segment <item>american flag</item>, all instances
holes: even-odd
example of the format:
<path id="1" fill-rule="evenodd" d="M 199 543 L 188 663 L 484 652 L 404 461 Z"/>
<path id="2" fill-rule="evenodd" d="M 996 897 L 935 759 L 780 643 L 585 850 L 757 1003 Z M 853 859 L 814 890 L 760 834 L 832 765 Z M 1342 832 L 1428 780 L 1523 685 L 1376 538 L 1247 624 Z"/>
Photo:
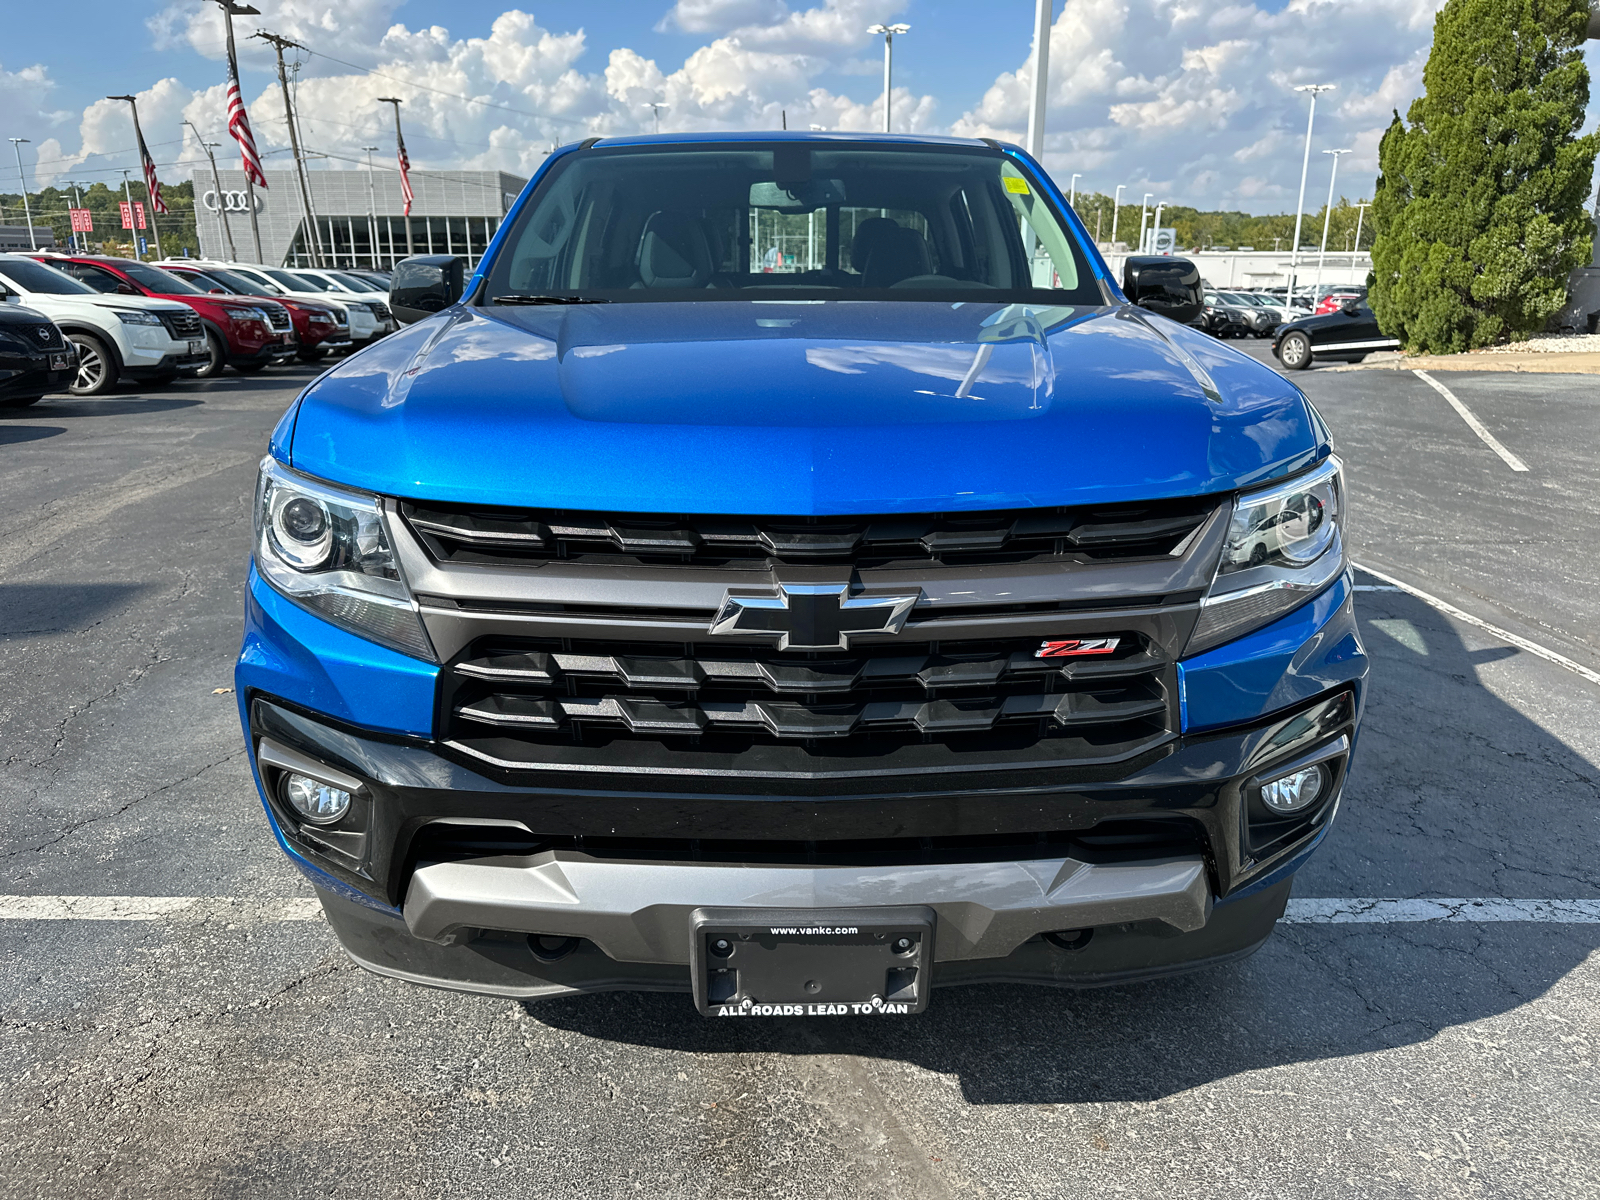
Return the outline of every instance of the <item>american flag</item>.
<path id="1" fill-rule="evenodd" d="M 249 180 L 256 186 L 264 189 L 268 186 L 254 141 L 246 110 L 242 101 L 236 69 L 230 61 L 227 94 L 227 121 L 229 132 L 240 145 L 243 170 Z"/>
<path id="2" fill-rule="evenodd" d="M 400 179 L 404 204 L 403 213 L 408 218 L 411 212 L 414 195 L 409 179 L 409 172 L 410 162 L 403 141 L 397 128 L 398 161 L 400 172 Z"/>
<path id="3" fill-rule="evenodd" d="M 156 167 L 140 132 L 138 136 L 139 149 L 142 161 L 143 172 L 152 209 L 152 216 L 159 214 L 166 214 L 169 210 L 162 196 L 160 183 L 157 177 Z"/>

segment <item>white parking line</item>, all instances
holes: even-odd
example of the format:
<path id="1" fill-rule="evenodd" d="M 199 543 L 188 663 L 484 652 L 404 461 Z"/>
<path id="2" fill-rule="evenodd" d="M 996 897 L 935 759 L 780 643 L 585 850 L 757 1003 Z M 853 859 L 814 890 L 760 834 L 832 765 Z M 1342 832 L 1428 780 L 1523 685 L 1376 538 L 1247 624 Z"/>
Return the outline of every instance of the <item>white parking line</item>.
<path id="1" fill-rule="evenodd" d="M 1382 580 L 1436 608 L 1447 615 L 1482 629 L 1515 646 L 1574 673 L 1592 683 L 1600 685 L 1600 674 L 1552 650 L 1514 634 L 1452 605 L 1443 600 L 1378 570 L 1355 563 L 1356 570 Z"/>
<path id="2" fill-rule="evenodd" d="M 1423 370 L 1416 369 L 1412 372 L 1446 399 L 1480 439 L 1487 445 L 1515 472 L 1525 472 L 1529 470 L 1526 464 L 1502 444 L 1448 388 Z"/>
<path id="3" fill-rule="evenodd" d="M 163 921 L 178 923 L 268 923 L 313 921 L 321 918 L 321 904 L 314 898 L 239 899 L 220 897 L 60 896 L 0 895 L 0 920 Z M 1469 898 L 1424 899 L 1348 898 L 1291 899 L 1284 921 L 1299 924 L 1479 922 L 1600 923 L 1600 900 Z"/>
<path id="4" fill-rule="evenodd" d="M 1521 922 L 1583 924 L 1600 923 L 1600 900 L 1465 898 L 1426 899 L 1334 898 L 1291 899 L 1283 920 L 1288 923 L 1479 923 Z"/>

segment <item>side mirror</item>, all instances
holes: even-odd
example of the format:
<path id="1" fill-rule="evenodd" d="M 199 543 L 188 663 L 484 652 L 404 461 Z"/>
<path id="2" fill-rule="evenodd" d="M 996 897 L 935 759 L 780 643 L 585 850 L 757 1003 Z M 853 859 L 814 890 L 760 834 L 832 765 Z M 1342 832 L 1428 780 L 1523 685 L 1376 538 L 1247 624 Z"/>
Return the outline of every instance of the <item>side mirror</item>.
<path id="1" fill-rule="evenodd" d="M 224 288 L 218 287 L 212 287 L 208 289 L 208 294 L 227 294 Z"/>
<path id="2" fill-rule="evenodd" d="M 453 306 L 461 300 L 464 290 L 466 260 L 460 256 L 438 255 L 413 257 L 400 262 L 394 269 L 389 290 L 390 307 L 397 321 L 404 324 L 414 323 Z"/>
<path id="3" fill-rule="evenodd" d="M 115 290 L 116 294 L 127 295 L 138 295 L 140 294 L 134 286 L 126 282 L 119 282 Z"/>
<path id="4" fill-rule="evenodd" d="M 1360 302 L 1356 300 L 1352 299 L 1342 303 L 1341 310 L 1345 316 L 1355 316 L 1359 314 L 1360 306 Z"/>
<path id="5" fill-rule="evenodd" d="M 1195 264 L 1186 259 L 1162 256 L 1135 256 L 1127 259 L 1124 266 L 1123 291 L 1132 303 L 1182 324 L 1190 323 L 1203 313 L 1204 305 L 1201 277 Z"/>

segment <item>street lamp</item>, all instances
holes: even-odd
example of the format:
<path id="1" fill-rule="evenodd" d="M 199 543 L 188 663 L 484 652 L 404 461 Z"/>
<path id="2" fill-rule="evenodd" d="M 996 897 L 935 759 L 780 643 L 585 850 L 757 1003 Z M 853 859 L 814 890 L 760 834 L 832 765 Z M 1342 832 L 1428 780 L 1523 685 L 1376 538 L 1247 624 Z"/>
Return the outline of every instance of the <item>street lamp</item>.
<path id="1" fill-rule="evenodd" d="M 38 249 L 31 217 L 31 208 L 29 204 L 24 171 L 20 154 L 20 144 L 31 144 L 31 139 L 13 137 L 9 139 L 13 144 L 16 155 L 20 183 L 28 228 L 31 248 L 36 251 Z"/>
<path id="2" fill-rule="evenodd" d="M 1331 221 L 1331 214 L 1338 163 L 1341 156 L 1350 153 L 1350 148 L 1322 151 L 1333 157 L 1328 200 L 1325 210 L 1324 228 L 1319 252 L 1316 291 L 1320 299 L 1323 268 L 1325 257 L 1328 234 Z"/>
<path id="3" fill-rule="evenodd" d="M 1153 228 L 1151 239 L 1151 253 L 1158 253 L 1159 234 L 1161 227 L 1161 215 L 1165 205 L 1164 201 L 1158 203 L 1155 209 Z"/>
<path id="4" fill-rule="evenodd" d="M 1039 162 L 1043 160 L 1048 91 L 1050 37 L 1054 0 L 1036 0 L 1031 92 L 1027 136 L 1027 149 Z"/>
<path id="5" fill-rule="evenodd" d="M 1071 188 L 1069 200 L 1069 205 L 1075 205 L 1076 184 L 1076 180 L 1081 177 L 1081 173 L 1074 173 L 1071 177 Z"/>
<path id="6" fill-rule="evenodd" d="M 654 133 L 659 134 L 660 130 L 660 110 L 671 107 L 661 102 L 650 102 L 644 105 L 652 110 L 654 125 Z"/>
<path id="7" fill-rule="evenodd" d="M 378 269 L 378 251 L 379 245 L 378 228 L 376 222 L 376 210 L 374 172 L 372 156 L 381 147 L 373 146 L 361 147 L 367 153 L 367 168 L 369 191 L 369 233 L 372 265 L 374 270 Z"/>
<path id="8" fill-rule="evenodd" d="M 1141 221 L 1137 253 L 1143 254 L 1145 249 L 1145 233 L 1148 216 L 1148 202 L 1153 197 L 1154 193 L 1145 193 L 1141 205 Z"/>
<path id="9" fill-rule="evenodd" d="M 1117 185 L 1114 196 L 1113 224 L 1111 234 L 1111 245 L 1115 247 L 1119 213 L 1120 213 L 1120 195 L 1127 185 Z"/>
<path id="10" fill-rule="evenodd" d="M 884 68 L 884 132 L 891 132 L 891 112 L 892 50 L 894 36 L 908 33 L 911 26 L 904 24 L 876 24 L 867 29 L 870 34 L 881 34 L 884 38 L 885 47 Z"/>
<path id="11" fill-rule="evenodd" d="M 1359 253 L 1360 249 L 1360 239 L 1365 210 L 1372 206 L 1369 202 L 1368 204 L 1359 204 L 1355 206 L 1358 210 L 1358 224 L 1355 236 L 1354 245 L 1354 253 Z"/>
<path id="12" fill-rule="evenodd" d="M 1317 96 L 1323 92 L 1334 90 L 1337 85 L 1327 84 L 1323 85 L 1304 85 L 1296 87 L 1296 91 L 1309 93 L 1311 98 L 1299 195 L 1293 244 L 1291 250 L 1291 275 L 1287 299 L 1288 305 L 1292 307 L 1297 281 L 1298 250 L 1300 242 L 1312 134 Z"/>
<path id="13" fill-rule="evenodd" d="M 185 119 L 182 123 L 190 128 L 202 150 L 209 160 L 213 177 L 214 193 L 216 198 L 218 220 L 224 230 L 230 261 L 237 261 L 238 256 L 226 214 L 227 210 L 220 182 L 220 178 L 213 150 L 221 143 L 210 143 L 204 140 L 197 127 L 189 120 Z M 196 214 L 204 205 L 196 204 Z"/>

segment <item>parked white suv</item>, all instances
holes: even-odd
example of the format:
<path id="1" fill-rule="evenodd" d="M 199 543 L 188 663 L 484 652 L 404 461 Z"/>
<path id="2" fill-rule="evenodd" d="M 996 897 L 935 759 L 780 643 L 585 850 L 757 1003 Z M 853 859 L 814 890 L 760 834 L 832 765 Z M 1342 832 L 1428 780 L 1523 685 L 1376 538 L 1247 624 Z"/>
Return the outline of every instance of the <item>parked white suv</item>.
<path id="1" fill-rule="evenodd" d="M 386 333 L 392 326 L 388 306 L 381 300 L 374 303 L 347 292 L 328 291 L 323 285 L 304 279 L 285 269 L 268 267 L 258 264 L 228 262 L 216 264 L 285 295 L 335 304 L 347 313 L 351 341 L 354 348 L 360 348 Z"/>
<path id="2" fill-rule="evenodd" d="M 210 361 L 203 326 L 196 310 L 177 302 L 116 293 L 102 294 L 53 266 L 20 255 L 0 254 L 0 286 L 23 304 L 47 315 L 78 348 L 78 372 L 68 391 L 75 395 L 96 395 L 111 390 L 121 377 L 159 384 L 196 371 Z"/>
<path id="3" fill-rule="evenodd" d="M 326 287 L 329 295 L 347 296 L 374 306 L 379 322 L 379 337 L 398 329 L 398 322 L 389 310 L 387 289 L 373 282 L 338 270 L 296 268 L 286 272 L 306 280 L 313 287 Z"/>

